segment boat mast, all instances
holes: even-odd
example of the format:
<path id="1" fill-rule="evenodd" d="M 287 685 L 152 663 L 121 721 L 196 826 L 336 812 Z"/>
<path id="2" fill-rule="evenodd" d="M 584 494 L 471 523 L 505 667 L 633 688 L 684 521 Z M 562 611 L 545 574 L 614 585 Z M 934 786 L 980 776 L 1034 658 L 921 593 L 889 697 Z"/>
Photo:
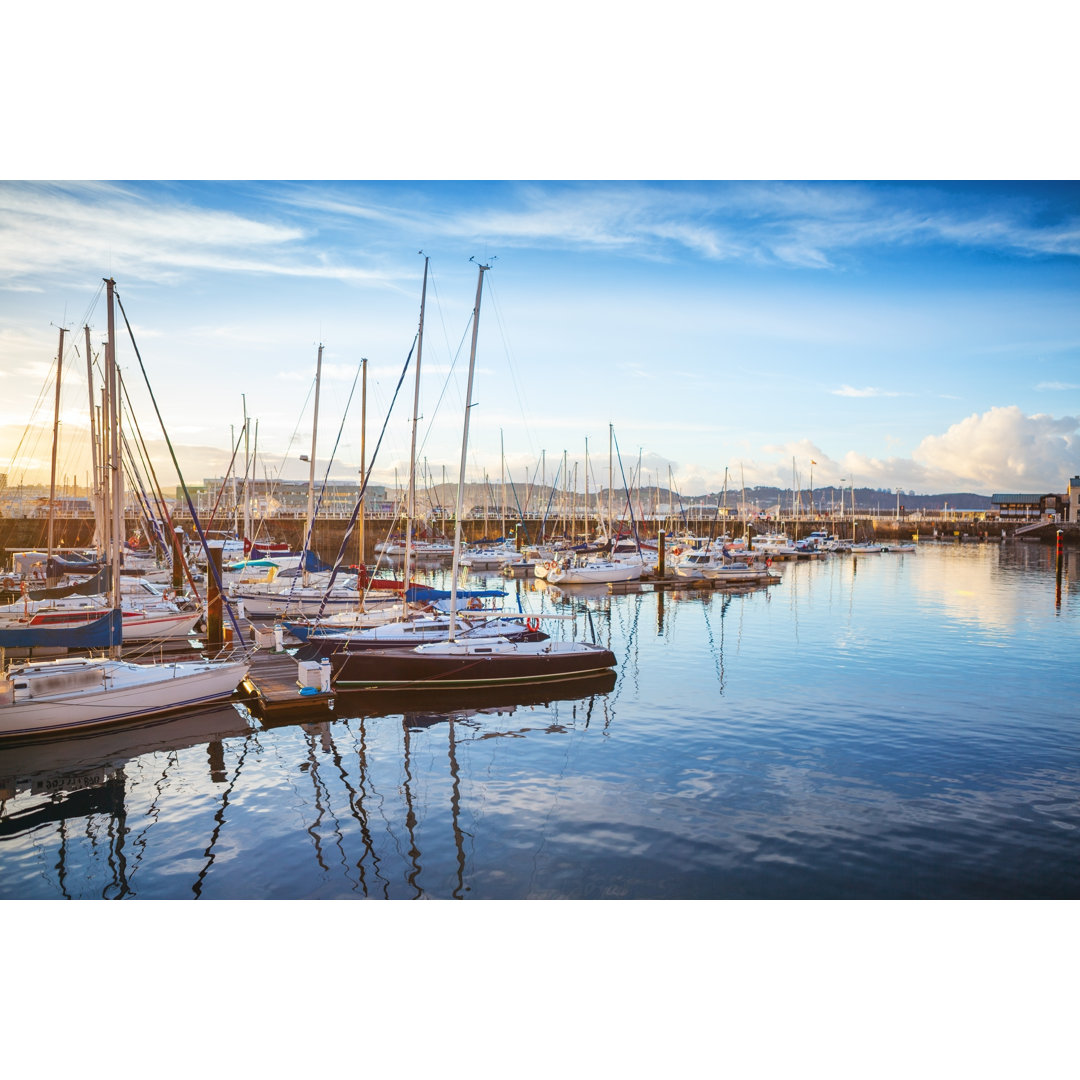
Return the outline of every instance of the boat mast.
<path id="1" fill-rule="evenodd" d="M 309 480 L 304 549 L 302 553 L 302 571 L 304 584 L 308 583 L 308 552 L 313 539 L 315 474 L 316 462 L 317 434 L 322 358 L 324 345 L 320 344 L 318 348 L 315 384 L 311 453 L 309 463 Z"/>
<path id="2" fill-rule="evenodd" d="M 366 376 L 367 358 L 361 358 L 362 378 L 362 395 L 361 412 L 362 416 L 361 431 L 361 451 L 360 474 L 361 493 L 360 500 L 360 511 L 358 517 L 358 546 L 359 550 L 358 565 L 364 565 L 365 559 L 364 507 L 365 500 L 363 492 L 366 479 Z M 358 582 L 362 578 L 358 573 Z"/>
<path id="3" fill-rule="evenodd" d="M 609 423 L 609 475 L 608 498 L 608 537 L 609 545 L 613 551 L 614 541 L 613 494 L 613 424 Z"/>
<path id="4" fill-rule="evenodd" d="M 245 470 L 242 490 L 244 499 L 244 528 L 243 537 L 248 540 L 252 539 L 250 500 L 249 475 L 252 471 L 251 466 L 249 439 L 249 420 L 246 408 L 246 395 L 242 394 L 244 423 L 245 459 Z"/>
<path id="5" fill-rule="evenodd" d="M 408 607 L 407 599 L 412 547 L 413 522 L 415 511 L 415 466 L 422 349 L 429 257 L 425 256 L 425 260 L 417 343 L 417 355 L 415 372 L 413 409 L 411 435 L 409 480 L 406 523 L 406 538 L 403 571 L 402 614 L 403 619 L 407 617 Z"/>
<path id="6" fill-rule="evenodd" d="M 481 264 L 478 268 L 479 272 L 473 319 L 469 366 L 465 403 L 465 411 L 455 518 L 455 535 L 452 566 L 449 633 L 448 638 L 452 642 L 455 636 L 456 605 L 462 536 L 461 518 L 462 514 L 470 414 L 472 406 L 472 396 L 479 317 L 484 273 L 491 267 Z"/>
<path id="7" fill-rule="evenodd" d="M 123 507 L 123 479 L 120 461 L 119 408 L 116 366 L 114 301 L 115 297 L 115 282 L 112 278 L 106 280 L 107 294 L 106 395 L 108 407 L 109 443 L 106 465 L 111 471 L 111 509 L 112 513 L 111 532 L 111 606 L 114 611 L 121 607 L 121 548 L 124 532 Z M 114 642 L 110 649 L 110 656 L 115 659 L 121 657 L 121 642 Z"/>
<path id="8" fill-rule="evenodd" d="M 588 542 L 589 538 L 589 528 L 588 524 L 589 506 L 589 490 L 588 486 L 589 480 L 588 438 L 588 436 L 585 441 L 584 476 L 584 517 L 583 528 L 585 541 Z"/>
<path id="9" fill-rule="evenodd" d="M 53 583 L 54 570 L 52 564 L 53 560 L 56 472 L 58 440 L 59 417 L 61 396 L 61 374 L 63 358 L 63 346 L 66 329 L 60 327 L 56 377 L 53 433 L 51 457 L 50 491 L 48 509 L 46 578 L 49 585 Z"/>
<path id="10" fill-rule="evenodd" d="M 89 325 L 84 324 L 84 328 L 90 415 L 90 431 L 93 485 L 93 501 L 95 521 L 95 547 L 99 556 L 102 550 L 101 508 L 101 490 L 99 469 L 98 434 L 95 413 L 96 409 Z"/>

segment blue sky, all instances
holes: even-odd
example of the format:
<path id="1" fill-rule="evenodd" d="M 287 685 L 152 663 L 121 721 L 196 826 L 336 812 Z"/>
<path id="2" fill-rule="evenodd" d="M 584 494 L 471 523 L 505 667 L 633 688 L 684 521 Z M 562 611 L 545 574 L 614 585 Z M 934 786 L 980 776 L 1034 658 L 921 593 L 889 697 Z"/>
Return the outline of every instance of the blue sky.
<path id="1" fill-rule="evenodd" d="M 640 459 L 645 482 L 672 476 L 683 495 L 739 484 L 781 483 L 848 484 L 921 492 L 1061 491 L 1080 465 L 1080 184 L 1069 182 L 442 182 L 52 182 L 0 181 L 0 467 L 13 481 L 48 478 L 48 436 L 19 441 L 29 420 L 50 428 L 57 325 L 68 325 L 61 472 L 85 480 L 78 448 L 87 411 L 81 325 L 89 318 L 95 350 L 104 338 L 104 302 L 93 303 L 103 276 L 114 276 L 187 480 L 222 474 L 244 405 L 259 425 L 259 470 L 302 479 L 311 431 L 310 392 L 318 343 L 325 344 L 319 432 L 320 473 L 333 446 L 361 357 L 368 357 L 368 456 L 417 328 L 424 251 L 432 259 L 421 390 L 421 455 L 436 480 L 457 473 L 476 260 L 492 260 L 485 282 L 470 438 L 470 473 L 499 479 L 502 459 L 516 481 L 532 476 L 543 453 L 549 482 L 566 450 L 582 487 L 586 439 L 594 480 L 606 483 L 609 422 L 629 475 Z M 407 469 L 411 371 L 372 473 L 386 483 Z M 133 351 L 122 336 L 119 358 L 160 471 L 170 475 Z M 359 387 L 331 471 L 355 478 L 361 449 Z"/>

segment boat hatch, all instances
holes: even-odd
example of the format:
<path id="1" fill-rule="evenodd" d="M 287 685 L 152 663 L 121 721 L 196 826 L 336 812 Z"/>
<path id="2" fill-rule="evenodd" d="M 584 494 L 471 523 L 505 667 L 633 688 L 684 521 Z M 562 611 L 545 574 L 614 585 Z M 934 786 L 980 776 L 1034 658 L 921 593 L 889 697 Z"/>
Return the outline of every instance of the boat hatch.
<path id="1" fill-rule="evenodd" d="M 100 667 L 68 671 L 36 676 L 28 681 L 29 697 L 34 698 L 67 693 L 104 684 L 104 670 Z"/>

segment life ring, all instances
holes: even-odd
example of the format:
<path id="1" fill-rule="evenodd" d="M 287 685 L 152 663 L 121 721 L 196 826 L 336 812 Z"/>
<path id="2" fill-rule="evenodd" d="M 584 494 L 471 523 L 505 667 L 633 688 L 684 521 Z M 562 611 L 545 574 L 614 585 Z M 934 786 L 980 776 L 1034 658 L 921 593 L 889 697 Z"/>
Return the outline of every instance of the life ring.
<path id="1" fill-rule="evenodd" d="M 680 555 L 682 553 L 682 549 L 680 547 L 676 547 L 672 549 L 672 554 L 676 556 Z"/>
<path id="2" fill-rule="evenodd" d="M 526 629 L 531 632 L 535 632 L 539 630 L 540 623 L 538 618 L 533 617 L 526 618 Z"/>
<path id="3" fill-rule="evenodd" d="M 175 589 L 171 588 L 165 591 L 164 595 L 164 599 L 168 601 L 172 601 L 176 599 L 177 594 Z"/>
<path id="4" fill-rule="evenodd" d="M 481 609 L 482 605 L 478 598 L 474 597 L 468 601 L 467 606 L 469 610 L 477 610 Z"/>

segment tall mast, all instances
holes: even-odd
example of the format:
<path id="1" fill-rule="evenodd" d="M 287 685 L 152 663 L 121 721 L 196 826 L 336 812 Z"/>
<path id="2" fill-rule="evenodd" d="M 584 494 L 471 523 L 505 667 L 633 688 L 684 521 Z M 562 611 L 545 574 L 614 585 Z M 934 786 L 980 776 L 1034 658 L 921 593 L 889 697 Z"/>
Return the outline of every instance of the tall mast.
<path id="1" fill-rule="evenodd" d="M 613 494 L 613 425 L 609 422 L 609 475 L 608 498 L 608 535 L 609 541 L 613 546 L 614 542 Z"/>
<path id="2" fill-rule="evenodd" d="M 99 555 L 101 554 L 101 521 L 99 464 L 97 427 L 95 413 L 96 409 L 90 336 L 90 329 L 88 325 L 84 325 L 85 344 L 90 415 L 90 433 L 93 483 L 91 487 L 95 521 L 95 546 Z"/>
<path id="3" fill-rule="evenodd" d="M 450 609 L 449 640 L 453 642 L 456 620 L 456 604 L 462 533 L 461 525 L 470 414 L 472 406 L 472 396 L 479 317 L 484 273 L 491 267 L 480 264 L 474 311 L 468 376 L 465 403 L 465 411 L 455 517 L 455 536 L 452 567 Z"/>
<path id="4" fill-rule="evenodd" d="M 245 469 L 243 486 L 244 506 L 244 530 L 243 537 L 248 540 L 252 539 L 252 529 L 251 524 L 249 476 L 251 472 L 251 465 L 249 441 L 249 421 L 246 406 L 246 395 L 242 394 L 244 423 L 245 459 Z"/>
<path id="5" fill-rule="evenodd" d="M 54 419 L 51 460 L 50 491 L 48 510 L 48 530 L 47 534 L 48 550 L 46 565 L 46 576 L 51 582 L 54 535 L 55 498 L 57 451 L 60 406 L 61 394 L 61 373 L 63 358 L 63 346 L 66 329 L 60 327 L 55 390 Z"/>
<path id="6" fill-rule="evenodd" d="M 506 504 L 506 492 L 505 459 L 504 442 L 502 429 L 500 427 L 500 445 L 501 479 L 500 516 L 500 534 L 505 540 L 506 532 L 505 510 Z"/>
<path id="7" fill-rule="evenodd" d="M 324 348 L 321 343 L 318 348 L 315 382 L 312 440 L 309 467 L 309 479 L 307 513 L 305 532 L 305 553 L 310 542 L 312 533 L 314 514 L 314 501 L 317 435 L 322 357 Z M 305 556 L 305 565 L 307 560 Z"/>
<path id="8" fill-rule="evenodd" d="M 409 480 L 406 527 L 406 539 L 403 572 L 402 613 L 405 618 L 408 608 L 407 598 L 412 546 L 413 519 L 415 512 L 415 463 L 423 337 L 429 257 L 425 256 L 424 271 L 417 341 L 417 358 L 414 385 L 414 395 L 409 464 Z M 455 616 L 451 613 L 451 623 Z"/>
<path id="9" fill-rule="evenodd" d="M 109 278 L 106 282 L 107 288 L 107 321 L 106 392 L 109 420 L 109 440 L 107 465 L 111 472 L 111 509 L 112 513 L 111 534 L 111 564 L 112 568 L 111 591 L 111 605 L 114 610 L 121 606 L 120 553 L 124 535 L 123 506 L 123 481 L 120 454 L 119 407 L 116 365 L 114 304 L 115 296 L 115 281 Z M 121 652 L 121 643 L 114 643 L 111 648 L 111 656 L 118 658 Z"/>
<path id="10" fill-rule="evenodd" d="M 589 527 L 588 523 L 589 509 L 589 487 L 588 489 L 589 478 L 588 438 L 586 437 L 585 441 L 584 478 L 584 519 L 583 526 L 585 541 L 589 541 Z"/>
<path id="11" fill-rule="evenodd" d="M 358 565 L 363 565 L 365 560 L 364 507 L 365 500 L 363 494 L 366 477 L 366 368 L 368 362 L 366 358 L 361 358 L 362 380 L 361 427 L 361 447 L 360 480 L 361 487 L 360 508 L 358 519 L 359 526 L 358 535 L 358 546 L 359 550 Z"/>

